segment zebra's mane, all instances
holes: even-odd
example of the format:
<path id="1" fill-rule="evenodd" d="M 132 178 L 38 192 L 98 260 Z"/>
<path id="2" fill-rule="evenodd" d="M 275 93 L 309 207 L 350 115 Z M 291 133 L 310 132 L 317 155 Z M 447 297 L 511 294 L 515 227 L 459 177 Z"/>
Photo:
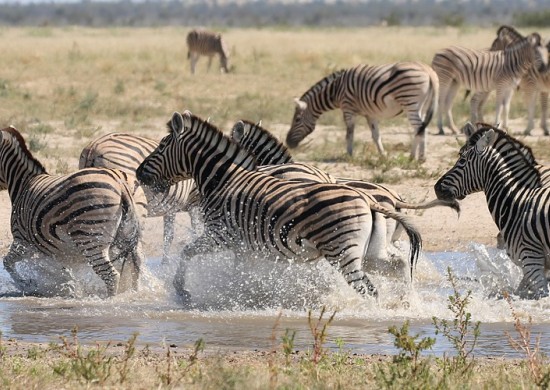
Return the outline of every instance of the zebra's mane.
<path id="1" fill-rule="evenodd" d="M 280 152 L 292 160 L 292 157 L 286 146 L 276 137 L 269 131 L 261 126 L 250 121 L 246 120 L 242 120 L 243 124 L 248 125 L 248 131 L 244 134 L 243 139 L 249 140 L 253 138 L 257 140 L 258 138 L 263 137 L 267 142 L 271 148 L 279 148 Z M 255 146 L 251 146 L 251 148 Z"/>
<path id="2" fill-rule="evenodd" d="M 517 150 L 524 159 L 526 163 L 530 166 L 536 171 L 535 165 L 538 164 L 534 156 L 531 148 L 522 142 L 506 133 L 505 131 L 489 125 L 482 125 L 484 126 L 474 133 L 469 139 L 468 143 L 468 147 L 474 147 L 476 143 L 486 131 L 492 129 L 498 134 L 498 138 L 503 138 Z"/>
<path id="3" fill-rule="evenodd" d="M 335 80 L 342 76 L 342 74 L 347 70 L 345 69 L 341 69 L 330 74 L 322 79 L 316 83 L 301 96 L 300 100 L 304 99 L 308 96 L 315 93 L 319 90 Z"/>
<path id="4" fill-rule="evenodd" d="M 255 156 L 241 146 L 226 135 L 218 128 L 206 120 L 204 120 L 193 114 L 189 113 L 192 123 L 190 128 L 186 129 L 206 144 L 213 146 L 220 152 L 224 149 L 226 154 L 228 154 L 236 150 L 237 154 L 234 160 L 236 164 L 247 170 L 255 170 L 257 166 L 257 162 Z M 170 120 L 167 124 L 169 132 L 175 134 L 175 133 Z M 225 148 L 226 144 L 230 147 Z"/>
<path id="5" fill-rule="evenodd" d="M 3 129 L 0 131 L 6 132 L 12 135 L 13 137 L 18 143 L 22 151 L 43 173 L 47 173 L 45 168 L 40 161 L 35 158 L 29 150 L 23 137 L 17 129 L 11 126 Z"/>

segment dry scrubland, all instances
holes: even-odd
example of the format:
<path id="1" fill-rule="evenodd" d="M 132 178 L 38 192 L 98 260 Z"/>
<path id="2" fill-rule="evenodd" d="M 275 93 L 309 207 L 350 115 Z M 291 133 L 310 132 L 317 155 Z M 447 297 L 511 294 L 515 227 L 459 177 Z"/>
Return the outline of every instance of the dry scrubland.
<path id="1" fill-rule="evenodd" d="M 361 63 L 377 64 L 405 60 L 417 60 L 429 63 L 437 50 L 453 44 L 479 48 L 489 47 L 496 29 L 408 28 L 257 30 L 234 29 L 223 31 L 231 49 L 234 74 L 219 75 L 215 59 L 211 72 L 206 73 L 206 59 L 200 60 L 196 76 L 190 74 L 185 45 L 186 28 L 139 29 L 88 29 L 76 28 L 17 28 L 0 30 L 0 51 L 2 58 L 0 77 L 0 126 L 13 125 L 23 133 L 30 148 L 52 173 L 64 173 L 76 169 L 80 152 L 87 142 L 104 133 L 119 131 L 159 138 L 165 133 L 165 123 L 174 110 L 188 109 L 226 130 L 238 119 L 262 120 L 263 125 L 281 137 L 286 134 L 294 109 L 292 100 L 329 72 Z M 89 351 L 71 343 L 60 347 L 27 345 L 3 341 L 0 347 L 0 385 L 15 388 L 87 387 L 93 383 L 120 388 L 178 387 L 205 388 L 237 387 L 264 388 L 269 386 L 295 388 L 391 387 L 494 388 L 536 388 L 530 359 L 520 362 L 478 361 L 472 366 L 447 365 L 453 361 L 431 361 L 428 371 L 414 360 L 415 347 L 403 355 L 401 362 L 389 366 L 390 358 L 361 357 L 344 350 L 326 356 L 312 344 L 311 354 L 293 355 L 291 339 L 274 343 L 275 354 L 243 354 L 222 357 L 194 354 L 192 349 L 180 355 L 164 351 L 134 350 L 132 344 Z M 344 131 L 340 112 L 336 111 L 322 117 L 307 146 L 293 152 L 297 160 L 309 161 L 337 175 L 374 180 L 392 185 L 410 202 L 433 198 L 433 185 L 438 177 L 454 163 L 462 137 L 429 137 L 426 163 L 408 162 L 411 131 L 405 119 L 398 118 L 380 123 L 382 138 L 390 156 L 386 159 L 378 157 L 363 119 L 358 120 L 354 158 L 346 157 L 344 150 Z M 460 221 L 450 210 L 428 210 L 414 219 L 423 234 L 425 250 L 462 250 L 469 241 L 493 244 L 496 231 L 481 195 L 464 200 Z M 550 139 L 537 130 L 523 140 L 533 148 L 540 162 L 550 162 Z M 0 196 L 4 211 L 0 216 L 0 254 L 4 253 L 11 240 L 9 230 L 9 201 L 4 191 Z M 147 255 L 160 254 L 160 220 L 147 220 Z M 510 131 L 519 134 L 525 126 L 526 111 L 518 94 L 513 102 Z M 468 117 L 468 104 L 461 101 L 459 91 L 454 110 L 456 123 L 463 123 Z M 494 108 L 491 100 L 487 106 L 487 119 L 492 117 Z M 542 30 L 542 35 L 550 38 L 550 31 Z M 428 133 L 436 133 L 433 122 Z"/>

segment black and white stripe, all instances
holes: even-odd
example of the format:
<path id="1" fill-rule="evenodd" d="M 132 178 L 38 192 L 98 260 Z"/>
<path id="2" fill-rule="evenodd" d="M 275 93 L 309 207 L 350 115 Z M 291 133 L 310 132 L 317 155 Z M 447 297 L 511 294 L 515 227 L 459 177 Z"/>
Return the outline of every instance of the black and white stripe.
<path id="1" fill-rule="evenodd" d="M 287 134 L 286 142 L 289 147 L 294 148 L 308 135 L 313 131 L 317 120 L 324 112 L 338 108 L 342 110 L 346 127 L 347 152 L 351 155 L 353 150 L 353 137 L 356 114 L 366 117 L 374 141 L 380 153 L 385 154 L 379 133 L 378 120 L 394 117 L 404 112 L 414 130 L 414 137 L 410 157 L 424 159 L 426 144 L 425 131 L 437 106 L 439 86 L 437 75 L 429 66 L 419 62 L 399 62 L 378 66 L 360 65 L 356 67 L 335 72 L 316 83 L 296 102 L 296 107 L 290 130 Z"/>
<path id="2" fill-rule="evenodd" d="M 294 259 L 300 261 L 311 261 L 324 257 L 329 263 L 340 271 L 349 285 L 361 295 L 377 296 L 377 290 L 362 269 L 362 260 L 368 248 L 372 226 L 372 216 L 368 200 L 361 194 L 347 186 L 283 180 L 256 171 L 256 161 L 254 157 L 231 140 L 215 127 L 186 111 L 183 115 L 175 113 L 169 123 L 171 132 L 161 142 L 159 146 L 138 168 L 137 177 L 143 184 L 155 186 L 166 186 L 179 180 L 193 177 L 199 189 L 206 233 L 184 249 L 181 266 L 176 275 L 175 286 L 184 299 L 189 299 L 185 286 L 185 264 L 192 256 L 220 250 L 232 249 L 240 256 L 249 253 L 262 254 L 271 259 Z"/>
<path id="3" fill-rule="evenodd" d="M 222 72 L 229 73 L 229 53 L 221 34 L 210 31 L 197 29 L 193 29 L 188 34 L 186 39 L 188 50 L 188 58 L 190 61 L 191 69 L 191 73 L 195 74 L 195 67 L 200 55 L 208 57 L 208 69 L 210 69 L 213 56 L 218 55 L 220 60 L 220 67 Z"/>
<path id="4" fill-rule="evenodd" d="M 119 260 L 132 268 L 133 288 L 136 288 L 142 259 L 139 222 L 132 196 L 133 191 L 128 184 L 132 180 L 125 173 L 117 170 L 91 168 L 60 176 L 49 175 L 41 164 L 29 152 L 22 137 L 16 129 L 10 127 L 0 131 L 0 186 L 8 190 L 12 205 L 11 226 L 13 240 L 8 253 L 4 258 L 4 266 L 17 285 L 24 290 L 32 283 L 22 278 L 16 270 L 16 262 L 38 255 L 52 257 L 61 262 L 87 262 L 106 284 L 109 297 L 118 293 L 120 274 L 113 264 Z"/>
<path id="5" fill-rule="evenodd" d="M 440 89 L 438 113 L 438 126 L 440 134 L 444 134 L 443 125 L 443 115 L 451 131 L 456 134 L 456 128 L 452 115 L 452 106 L 454 98 L 461 84 L 474 94 L 471 103 L 471 114 L 473 122 L 482 120 L 479 113 L 479 109 L 489 92 L 496 90 L 496 116 L 495 123 L 501 123 L 506 128 L 508 119 L 511 100 L 515 89 L 523 76 L 527 73 L 530 68 L 543 66 L 548 54 L 546 48 L 542 45 L 540 34 L 534 33 L 530 35 L 512 43 L 501 50 L 490 51 L 486 50 L 477 50 L 455 46 L 444 49 L 436 53 L 432 61 L 432 66 L 439 78 Z M 503 35 L 507 34 L 507 29 L 500 29 L 499 34 Z M 476 94 L 481 91 L 486 94 Z"/>
<path id="6" fill-rule="evenodd" d="M 537 163 L 530 149 L 522 143 L 501 130 L 484 124 L 476 131 L 469 123 L 463 131 L 471 134 L 466 144 L 461 148 L 458 160 L 453 167 L 439 179 L 434 188 L 438 199 L 462 199 L 471 193 L 483 191 L 487 199 L 488 207 L 504 241 L 508 254 L 514 263 L 522 267 L 524 276 L 516 291 L 521 298 L 536 299 L 549 295 L 547 274 L 550 270 L 548 255 L 550 251 L 550 188 L 544 185 L 541 166 Z"/>
<path id="7" fill-rule="evenodd" d="M 122 133 L 110 133 L 91 141 L 82 151 L 79 161 L 79 168 L 98 167 L 118 169 L 134 177 L 136 169 L 141 163 L 158 145 L 158 141 L 144 137 Z M 163 263 L 167 262 L 171 245 L 173 241 L 175 220 L 176 213 L 190 210 L 194 205 L 198 205 L 198 194 L 193 180 L 184 180 L 169 187 L 160 192 L 153 191 L 147 187 L 143 187 L 143 197 L 140 193 L 134 194 L 135 202 L 146 208 L 148 217 L 163 217 L 164 226 L 163 243 Z"/>

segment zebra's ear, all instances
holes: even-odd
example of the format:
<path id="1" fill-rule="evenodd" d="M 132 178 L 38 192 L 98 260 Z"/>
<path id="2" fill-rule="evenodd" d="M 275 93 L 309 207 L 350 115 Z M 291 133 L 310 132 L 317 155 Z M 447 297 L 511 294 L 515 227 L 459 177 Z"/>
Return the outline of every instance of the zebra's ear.
<path id="1" fill-rule="evenodd" d="M 183 130 L 184 127 L 182 115 L 178 112 L 174 112 L 170 122 L 170 127 L 176 136 L 180 134 Z"/>
<path id="2" fill-rule="evenodd" d="M 262 123 L 262 120 L 259 120 L 257 124 L 255 124 L 259 127 L 261 127 Z"/>
<path id="3" fill-rule="evenodd" d="M 470 122 L 468 122 L 462 127 L 461 132 L 469 139 L 477 130 L 477 128 Z"/>
<path id="4" fill-rule="evenodd" d="M 191 128 L 192 124 L 192 113 L 188 110 L 186 110 L 182 115 L 182 126 L 181 128 L 182 130 L 186 128 Z"/>
<path id="5" fill-rule="evenodd" d="M 483 152 L 487 147 L 491 146 L 495 142 L 497 134 L 496 133 L 493 129 L 489 129 L 480 137 L 476 143 L 476 151 L 479 153 Z"/>
<path id="6" fill-rule="evenodd" d="M 241 141 L 244 136 L 244 122 L 242 121 L 238 121 L 233 127 L 231 133 L 231 137 L 234 141 L 239 142 Z"/>
<path id="7" fill-rule="evenodd" d="M 296 105 L 300 110 L 305 111 L 303 110 L 307 109 L 307 103 L 297 98 L 295 98 L 294 101 Z"/>

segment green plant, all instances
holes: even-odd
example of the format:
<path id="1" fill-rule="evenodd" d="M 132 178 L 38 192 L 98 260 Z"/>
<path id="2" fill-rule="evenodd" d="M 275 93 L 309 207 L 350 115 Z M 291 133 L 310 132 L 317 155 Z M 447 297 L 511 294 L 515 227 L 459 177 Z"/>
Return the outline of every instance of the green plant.
<path id="1" fill-rule="evenodd" d="M 318 318 L 315 322 L 312 318 L 312 312 L 310 309 L 308 312 L 308 323 L 311 333 L 313 337 L 313 350 L 311 354 L 311 360 L 314 364 L 318 364 L 321 360 L 326 354 L 326 350 L 324 346 L 326 340 L 328 327 L 332 322 L 336 314 L 336 311 L 325 321 L 322 320 L 327 309 L 323 306 Z"/>
<path id="2" fill-rule="evenodd" d="M 450 267 L 447 268 L 447 277 L 453 289 L 453 294 L 448 297 L 449 302 L 448 307 L 453 315 L 453 319 L 451 322 L 442 319 L 432 318 L 436 331 L 436 335 L 441 333 L 452 345 L 456 351 L 457 355 L 449 359 L 445 356 L 443 360 L 444 368 L 451 373 L 469 374 L 475 361 L 471 356 L 476 345 L 480 334 L 480 321 L 472 323 L 471 314 L 467 310 L 471 297 L 471 291 L 469 290 L 464 297 L 459 292 Z"/>
<path id="3" fill-rule="evenodd" d="M 379 364 L 377 368 L 376 380 L 379 385 L 385 388 L 401 388 L 405 385 L 409 388 L 422 388 L 430 383 L 433 379 L 430 370 L 430 358 L 422 359 L 420 357 L 421 352 L 432 348 L 436 340 L 433 338 L 425 337 L 418 341 L 419 333 L 413 336 L 409 335 L 409 321 L 406 321 L 400 329 L 394 326 L 389 327 L 388 332 L 395 337 L 394 346 L 399 349 L 399 354 L 393 357 L 391 365 Z"/>
<path id="4" fill-rule="evenodd" d="M 77 335 L 77 328 L 72 329 L 72 342 L 65 337 L 61 337 L 62 345 L 55 348 L 59 353 L 68 360 L 63 360 L 54 364 L 53 369 L 54 373 L 65 378 L 74 378 L 80 382 L 91 383 L 96 383 L 102 386 L 111 375 L 112 369 L 115 362 L 114 358 L 106 353 L 111 343 L 104 345 L 96 344 L 95 348 L 86 351 L 79 343 Z"/>

